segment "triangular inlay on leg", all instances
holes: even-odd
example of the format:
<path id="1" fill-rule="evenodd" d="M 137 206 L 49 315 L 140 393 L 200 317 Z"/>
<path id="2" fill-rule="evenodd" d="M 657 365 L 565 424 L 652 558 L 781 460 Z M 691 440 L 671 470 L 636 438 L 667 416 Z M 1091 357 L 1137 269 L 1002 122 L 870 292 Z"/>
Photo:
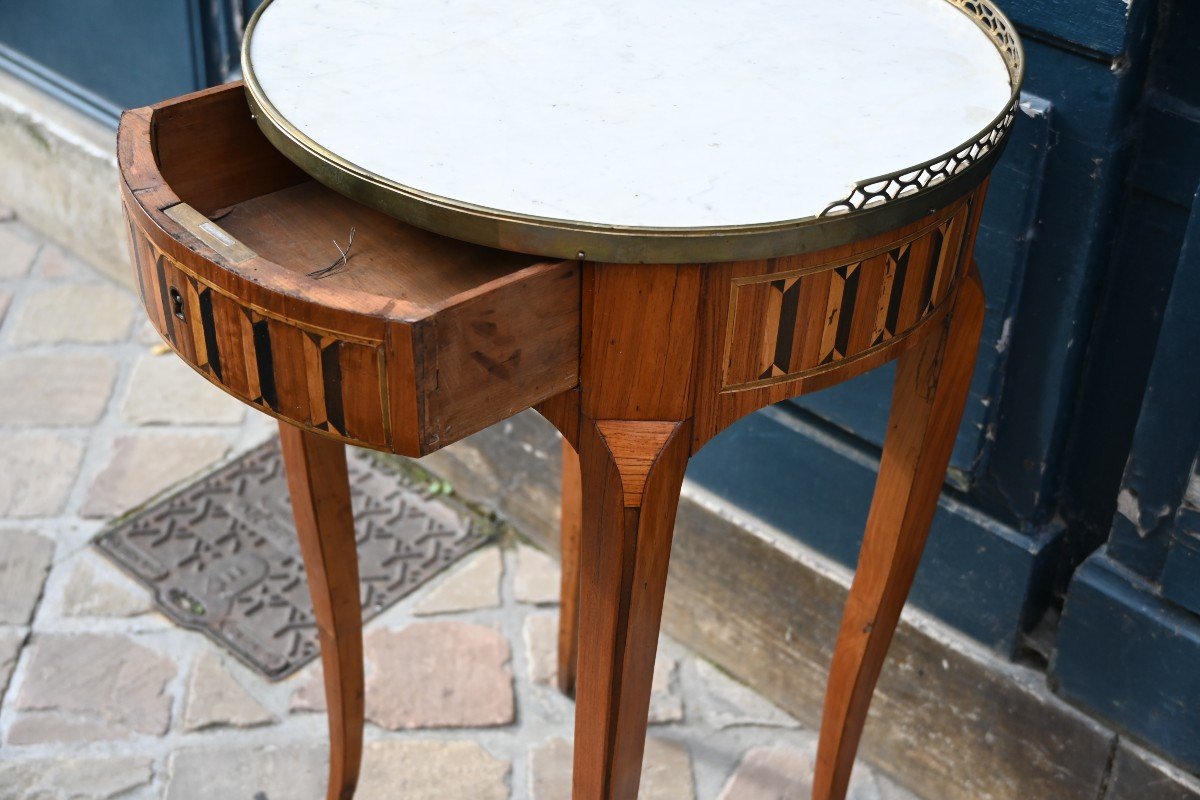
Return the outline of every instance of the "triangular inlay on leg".
<path id="1" fill-rule="evenodd" d="M 645 421 L 607 420 L 595 422 L 596 427 L 612 455 L 621 478 L 625 507 L 637 507 L 641 505 L 641 499 L 650 470 L 659 455 L 681 423 L 669 421 Z"/>

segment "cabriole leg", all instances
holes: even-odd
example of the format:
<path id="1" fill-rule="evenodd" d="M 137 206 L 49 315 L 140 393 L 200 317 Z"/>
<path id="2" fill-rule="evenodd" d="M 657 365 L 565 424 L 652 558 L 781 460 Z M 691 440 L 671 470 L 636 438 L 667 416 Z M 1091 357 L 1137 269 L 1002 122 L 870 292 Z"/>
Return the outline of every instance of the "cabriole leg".
<path id="1" fill-rule="evenodd" d="M 841 800 L 846 794 L 855 756 L 874 689 L 904 603 L 914 577 L 935 510 L 968 392 L 983 320 L 984 300 L 977 269 L 973 266 L 964 279 L 950 316 L 941 329 L 900 357 L 884 448 L 857 569 L 845 608 L 827 687 L 812 796 L 814 800 Z"/>
<path id="2" fill-rule="evenodd" d="M 354 793 L 360 768 L 364 714 L 364 692 L 361 609 L 356 545 L 345 449 L 343 444 L 285 423 L 280 423 L 280 437 L 294 516 L 319 633 L 329 722 L 330 756 L 327 800 L 350 800 Z"/>

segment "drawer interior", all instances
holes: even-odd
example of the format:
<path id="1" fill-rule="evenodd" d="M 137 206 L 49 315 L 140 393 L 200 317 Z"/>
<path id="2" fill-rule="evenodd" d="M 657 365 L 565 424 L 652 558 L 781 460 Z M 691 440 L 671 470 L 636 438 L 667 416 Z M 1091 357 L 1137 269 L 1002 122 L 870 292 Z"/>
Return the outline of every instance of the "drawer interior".
<path id="1" fill-rule="evenodd" d="M 421 306 L 434 307 L 472 289 L 539 262 L 536 257 L 504 252 L 453 240 L 415 228 L 347 198 L 310 179 L 298 184 L 242 201 L 210 215 L 222 228 L 259 254 L 290 271 L 308 274 L 331 266 L 341 259 L 338 247 L 346 248 L 353 230 L 353 242 L 345 264 L 318 279 L 325 285 L 407 300 Z"/>
<path id="2" fill-rule="evenodd" d="M 152 137 L 155 160 L 165 180 L 179 198 L 267 260 L 290 272 L 308 275 L 333 265 L 340 257 L 338 247 L 346 249 L 353 228 L 354 237 L 347 264 L 317 279 L 325 287 L 347 289 L 406 301 L 428 308 L 437 308 L 467 292 L 545 260 L 534 256 L 510 253 L 463 242 L 421 230 L 343 196 L 313 180 L 274 149 L 253 121 L 240 84 L 234 85 L 161 108 L 155 113 Z"/>

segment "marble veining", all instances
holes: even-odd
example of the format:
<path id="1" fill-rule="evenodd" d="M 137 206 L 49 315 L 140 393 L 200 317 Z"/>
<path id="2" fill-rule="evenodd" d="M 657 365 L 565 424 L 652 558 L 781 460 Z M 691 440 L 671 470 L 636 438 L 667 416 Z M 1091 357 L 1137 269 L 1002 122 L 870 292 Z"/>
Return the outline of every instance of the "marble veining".
<path id="1" fill-rule="evenodd" d="M 616 226 L 695 227 L 755 224 L 811 217 L 848 194 L 855 182 L 934 158 L 982 132 L 1007 103 L 1011 89 L 1005 63 L 986 36 L 963 13 L 943 0 L 590 0 L 273 0 L 255 27 L 249 51 L 255 78 L 280 114 L 312 140 L 358 167 L 422 192 L 510 213 Z"/>

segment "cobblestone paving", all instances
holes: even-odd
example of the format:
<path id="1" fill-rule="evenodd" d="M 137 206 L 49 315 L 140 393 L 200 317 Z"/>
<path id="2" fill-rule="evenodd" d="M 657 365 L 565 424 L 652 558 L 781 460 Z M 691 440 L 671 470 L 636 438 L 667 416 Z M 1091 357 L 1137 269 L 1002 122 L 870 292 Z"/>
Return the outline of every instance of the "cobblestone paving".
<path id="1" fill-rule="evenodd" d="M 0 207 L 0 800 L 85 800 L 96 798 L 191 800 L 317 800 L 323 796 L 325 724 L 319 670 L 315 665 L 278 684 L 259 678 L 199 634 L 179 629 L 153 611 L 145 592 L 91 549 L 88 542 L 109 519 L 273 434 L 275 422 L 215 390 L 166 352 L 143 320 L 133 296 L 35 235 Z M 568 800 L 573 705 L 554 689 L 557 564 L 542 552 L 525 545 L 486 546 L 371 623 L 366 633 L 368 741 L 359 798 Z M 776 800 L 808 798 L 815 735 L 759 696 L 674 642 L 663 641 L 658 658 L 642 796 L 651 800 Z M 850 794 L 858 800 L 902 800 L 911 796 L 861 767 Z"/>

